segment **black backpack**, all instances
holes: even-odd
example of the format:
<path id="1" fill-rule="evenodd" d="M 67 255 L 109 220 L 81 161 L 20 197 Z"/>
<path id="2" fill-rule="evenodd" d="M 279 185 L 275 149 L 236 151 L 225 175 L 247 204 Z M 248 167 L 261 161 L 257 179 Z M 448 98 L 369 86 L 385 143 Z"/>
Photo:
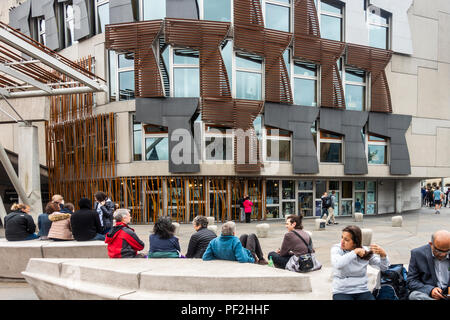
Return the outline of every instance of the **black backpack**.
<path id="1" fill-rule="evenodd" d="M 331 207 L 331 198 L 330 196 L 326 196 L 328 197 L 324 198 L 324 208 L 328 208 Z"/>
<path id="2" fill-rule="evenodd" d="M 378 289 L 374 289 L 372 293 L 376 300 L 408 300 L 409 292 L 406 282 L 407 276 L 407 272 L 403 265 L 404 264 L 395 264 L 390 266 L 386 271 L 381 271 L 380 288 Z"/>

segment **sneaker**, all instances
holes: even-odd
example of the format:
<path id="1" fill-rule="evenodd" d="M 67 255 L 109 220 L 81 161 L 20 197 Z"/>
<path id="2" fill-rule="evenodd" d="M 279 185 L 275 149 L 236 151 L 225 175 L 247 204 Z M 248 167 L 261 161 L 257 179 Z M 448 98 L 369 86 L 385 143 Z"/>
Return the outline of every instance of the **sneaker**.
<path id="1" fill-rule="evenodd" d="M 339 223 L 335 222 L 333 223 L 336 225 Z"/>
<path id="2" fill-rule="evenodd" d="M 266 261 L 263 257 L 262 259 L 260 259 L 257 263 L 261 265 L 268 265 L 267 259 Z"/>

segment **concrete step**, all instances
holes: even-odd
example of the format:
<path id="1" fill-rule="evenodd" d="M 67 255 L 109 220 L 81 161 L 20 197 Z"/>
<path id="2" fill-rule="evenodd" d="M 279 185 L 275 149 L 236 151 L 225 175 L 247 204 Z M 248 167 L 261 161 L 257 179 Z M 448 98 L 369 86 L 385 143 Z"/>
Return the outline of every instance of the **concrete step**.
<path id="1" fill-rule="evenodd" d="M 8 241 L 5 239 L 0 239 L 0 265 L 0 278 L 23 279 L 21 272 L 25 270 L 28 263 L 31 258 L 107 258 L 107 245 L 101 241 L 88 241 L 84 242 L 72 241 L 33 240 L 25 241 Z"/>
<path id="2" fill-rule="evenodd" d="M 199 259 L 31 259 L 23 275 L 40 299 L 78 299 L 177 300 L 225 300 L 229 299 L 250 300 L 258 299 L 275 300 L 293 299 L 298 300 L 330 300 L 332 296 L 332 285 L 331 268 L 324 268 L 310 273 L 302 274 L 260 265 L 219 260 L 211 261 L 203 261 Z M 377 281 L 378 270 L 368 266 L 369 290 L 373 289 Z"/>

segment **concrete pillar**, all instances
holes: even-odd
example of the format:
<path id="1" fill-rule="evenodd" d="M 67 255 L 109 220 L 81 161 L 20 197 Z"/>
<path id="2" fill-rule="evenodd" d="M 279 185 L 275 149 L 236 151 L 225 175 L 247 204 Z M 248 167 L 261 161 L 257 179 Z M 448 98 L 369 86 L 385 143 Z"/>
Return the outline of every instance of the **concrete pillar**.
<path id="1" fill-rule="evenodd" d="M 398 214 L 402 213 L 402 191 L 403 193 L 402 181 L 398 180 L 395 180 L 395 213 Z"/>
<path id="2" fill-rule="evenodd" d="M 4 206 L 3 200 L 0 194 L 0 217 L 3 228 L 5 226 L 4 222 L 4 218 L 5 218 L 7 214 L 6 210 Z"/>
<path id="3" fill-rule="evenodd" d="M 38 128 L 32 125 L 20 124 L 18 130 L 19 134 L 18 143 L 18 163 L 19 179 L 25 191 L 25 195 L 28 199 L 31 209 L 30 213 L 35 221 L 37 221 L 37 216 L 43 212 L 41 194 L 40 170 L 39 155 Z M 19 199 L 23 202 L 26 199 Z"/>

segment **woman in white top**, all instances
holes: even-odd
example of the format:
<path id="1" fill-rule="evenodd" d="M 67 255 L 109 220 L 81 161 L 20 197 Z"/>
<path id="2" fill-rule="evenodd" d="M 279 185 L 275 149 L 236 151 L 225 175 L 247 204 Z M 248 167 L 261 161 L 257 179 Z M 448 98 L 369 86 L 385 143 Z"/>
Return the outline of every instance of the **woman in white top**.
<path id="1" fill-rule="evenodd" d="M 356 226 L 348 226 L 342 230 L 341 243 L 334 245 L 331 249 L 331 261 L 333 268 L 333 280 L 332 284 L 333 290 L 333 300 L 375 300 L 368 288 L 367 265 L 369 264 L 383 271 L 388 269 L 389 265 L 389 261 L 385 250 L 376 244 L 371 245 L 369 249 L 362 247 L 362 233 L 360 228 Z"/>

